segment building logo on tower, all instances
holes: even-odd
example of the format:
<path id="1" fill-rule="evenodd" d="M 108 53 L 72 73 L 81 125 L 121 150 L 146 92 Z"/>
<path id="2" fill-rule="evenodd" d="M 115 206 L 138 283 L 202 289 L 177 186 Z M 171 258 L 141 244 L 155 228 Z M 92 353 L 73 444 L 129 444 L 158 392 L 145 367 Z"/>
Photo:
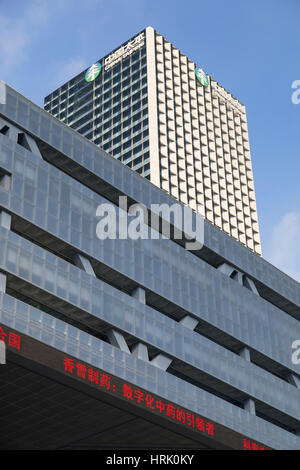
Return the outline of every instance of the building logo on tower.
<path id="1" fill-rule="evenodd" d="M 231 96 L 231 94 L 226 91 L 215 82 L 213 81 L 211 84 L 212 91 L 212 95 L 214 96 L 218 96 L 222 103 L 223 102 L 225 101 L 227 108 L 233 110 L 233 112 L 238 112 L 240 115 L 245 112 L 242 104 L 236 99 Z"/>
<path id="2" fill-rule="evenodd" d="M 124 46 L 122 46 L 115 52 L 114 52 L 107 57 L 105 59 L 105 70 L 107 70 L 112 67 L 117 63 L 121 61 L 126 57 L 127 57 L 140 48 L 144 45 L 145 40 L 145 36 L 144 31 L 137 36 L 131 40 L 127 42 Z"/>
<path id="3" fill-rule="evenodd" d="M 86 82 L 91 82 L 95 80 L 99 75 L 101 71 L 101 64 L 98 62 L 97 62 L 91 66 L 87 71 L 85 75 L 85 78 Z"/>
<path id="4" fill-rule="evenodd" d="M 195 73 L 198 80 L 203 86 L 207 87 L 209 84 L 209 78 L 207 74 L 205 74 L 205 73 L 201 68 L 197 67 L 195 70 Z"/>

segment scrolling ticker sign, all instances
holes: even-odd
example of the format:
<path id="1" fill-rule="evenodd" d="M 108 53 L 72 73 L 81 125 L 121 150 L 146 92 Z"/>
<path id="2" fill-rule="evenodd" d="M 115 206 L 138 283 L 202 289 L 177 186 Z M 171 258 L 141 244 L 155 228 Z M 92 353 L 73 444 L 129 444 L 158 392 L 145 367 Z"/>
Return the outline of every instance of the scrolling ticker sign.
<path id="1" fill-rule="evenodd" d="M 109 396 L 127 405 L 127 410 L 139 410 L 143 415 L 147 414 L 149 420 L 151 415 L 156 415 L 156 422 L 158 417 L 162 420 L 161 425 L 166 420 L 183 429 L 192 434 L 194 438 L 204 438 L 213 448 L 224 447 L 239 450 L 266 450 L 270 448 L 222 425 L 178 405 L 111 374 L 106 372 L 37 340 L 9 328 L 4 325 L 0 325 L 0 340 L 5 343 L 7 350 L 7 361 L 23 363 L 17 360 L 23 358 L 32 362 L 33 371 L 35 363 L 38 367 L 45 366 L 45 370 L 50 369 L 71 379 L 76 389 L 76 382 L 79 381 L 87 387 L 91 387 L 99 393 L 99 399 Z"/>

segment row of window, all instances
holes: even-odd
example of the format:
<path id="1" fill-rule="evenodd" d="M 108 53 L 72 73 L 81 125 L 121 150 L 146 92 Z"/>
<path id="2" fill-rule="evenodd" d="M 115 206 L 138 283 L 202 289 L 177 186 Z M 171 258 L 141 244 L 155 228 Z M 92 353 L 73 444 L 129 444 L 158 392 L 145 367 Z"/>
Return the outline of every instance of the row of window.
<path id="1" fill-rule="evenodd" d="M 67 123 L 70 125 L 76 125 L 77 128 L 88 120 L 83 118 L 91 113 L 94 114 L 94 119 L 96 119 L 95 125 L 100 125 L 108 119 L 111 119 L 111 111 L 119 116 L 121 111 L 125 111 L 131 108 L 132 112 L 136 111 L 141 100 L 143 97 L 142 105 L 146 104 L 147 89 L 145 86 L 144 89 L 136 91 L 131 97 L 126 97 L 124 101 L 120 102 L 115 100 L 107 104 L 102 104 L 101 100 L 97 100 L 91 111 L 92 102 L 91 101 L 83 108 L 73 113 L 69 113 L 69 119 L 72 115 L 72 119 Z M 66 115 L 62 116 L 66 118 Z"/>
<path id="2" fill-rule="evenodd" d="M 113 81 L 112 80 L 117 78 L 119 83 L 120 79 L 126 79 L 142 68 L 146 66 L 146 51 L 144 46 L 143 48 L 135 52 L 113 67 L 107 71 L 103 70 L 99 77 L 103 85 L 107 84 L 110 89 Z M 66 99 L 67 95 L 71 96 L 74 94 L 82 92 L 85 88 L 89 88 L 92 86 L 98 86 L 99 81 L 96 80 L 91 83 L 86 83 L 84 77 L 84 71 L 82 73 L 68 82 L 45 98 L 45 107 L 50 103 L 54 104 L 58 104 L 58 97 L 62 100 Z M 104 90 L 105 91 L 106 85 Z"/>
<path id="3" fill-rule="evenodd" d="M 95 91 L 95 98 L 97 99 L 102 96 L 103 101 L 110 100 L 113 96 L 116 100 L 118 95 L 119 95 L 131 86 L 134 88 L 134 85 L 142 79 L 144 79 L 142 83 L 146 83 L 146 76 L 147 74 L 146 67 L 145 67 L 133 74 L 121 82 L 119 77 L 116 84 L 114 83 L 109 83 L 107 87 L 100 86 L 96 89 L 84 87 L 75 94 L 69 96 L 65 93 L 51 102 L 45 105 L 45 110 L 53 114 L 57 111 L 56 108 L 60 103 L 60 109 L 72 106 L 77 104 L 78 107 L 82 106 L 93 99 L 93 94 Z"/>
<path id="4" fill-rule="evenodd" d="M 147 82 L 146 76 L 142 81 L 141 86 L 138 82 L 125 92 L 124 91 L 123 97 L 121 94 L 114 98 L 113 103 L 112 101 L 113 106 L 118 106 L 118 112 L 120 111 L 121 99 L 125 100 L 125 104 L 123 101 L 123 108 L 129 107 L 138 101 L 142 90 L 142 96 L 146 96 L 147 92 Z M 81 109 L 78 109 L 78 107 L 73 105 L 66 110 L 66 107 L 62 107 L 60 108 L 57 106 L 51 110 L 51 114 L 60 119 L 64 119 L 72 116 L 72 121 L 68 124 L 72 124 L 76 119 L 81 118 L 84 114 L 88 113 L 92 103 L 93 97 L 94 96 L 90 96 L 88 101 L 81 104 Z M 98 98 L 95 102 L 94 110 L 97 108 L 97 114 L 99 115 L 105 111 L 106 111 L 107 106 L 105 103 L 111 104 L 111 98 L 107 97 L 108 98 L 104 101 Z M 50 111 L 47 108 L 46 111 Z"/>

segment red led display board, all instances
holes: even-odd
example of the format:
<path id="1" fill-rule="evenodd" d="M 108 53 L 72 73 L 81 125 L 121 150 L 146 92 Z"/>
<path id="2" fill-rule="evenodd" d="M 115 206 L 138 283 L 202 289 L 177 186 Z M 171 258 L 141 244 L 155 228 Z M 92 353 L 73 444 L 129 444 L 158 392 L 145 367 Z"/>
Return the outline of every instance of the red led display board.
<path id="1" fill-rule="evenodd" d="M 135 386 L 124 382 L 122 385 L 114 383 L 111 376 L 103 372 L 101 372 L 85 365 L 68 357 L 64 357 L 64 368 L 66 373 L 75 374 L 82 379 L 93 382 L 101 388 L 105 388 L 106 390 L 120 395 L 127 400 L 133 403 L 141 405 L 150 410 L 157 410 L 161 415 L 169 417 L 173 420 L 185 425 L 197 431 L 199 431 L 212 436 L 214 435 L 214 424 L 204 419 L 190 411 L 185 411 L 180 407 L 160 398 L 156 398 L 150 393 L 145 392 Z"/>
<path id="2" fill-rule="evenodd" d="M 21 340 L 20 335 L 8 330 L 6 333 L 0 325 L 0 341 L 4 342 L 7 347 L 14 348 L 20 350 L 21 344 Z"/>
<path id="3" fill-rule="evenodd" d="M 151 415 L 157 419 L 161 420 L 161 424 L 166 423 L 180 427 L 181 432 L 193 433 L 194 438 L 205 441 L 213 448 L 224 448 L 240 450 L 266 450 L 270 448 L 218 423 L 208 419 L 148 391 L 93 366 L 28 336 L 8 328 L 0 324 L 0 340 L 6 341 L 9 346 L 7 350 L 7 360 L 19 358 L 27 359 L 26 366 L 32 365 L 33 371 L 37 365 L 40 371 L 42 365 L 45 366 L 45 372 L 50 371 L 61 374 L 68 380 L 72 380 L 75 388 L 79 382 L 81 386 L 90 387 L 99 394 L 99 400 L 109 398 L 116 401 L 120 407 L 124 404 L 128 410 L 146 417 L 151 420 Z"/>

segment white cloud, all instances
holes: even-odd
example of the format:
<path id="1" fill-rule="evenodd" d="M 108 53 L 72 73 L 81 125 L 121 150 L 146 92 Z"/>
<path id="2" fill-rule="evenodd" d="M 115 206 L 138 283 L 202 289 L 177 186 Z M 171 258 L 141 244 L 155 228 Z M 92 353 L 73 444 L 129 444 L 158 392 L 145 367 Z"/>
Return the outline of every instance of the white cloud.
<path id="1" fill-rule="evenodd" d="M 279 222 L 273 229 L 270 244 L 266 247 L 267 257 L 271 263 L 292 277 L 300 281 L 300 212 L 293 211 L 295 212 L 289 212 L 283 216 Z"/>
<path id="2" fill-rule="evenodd" d="M 26 48 L 30 41 L 29 34 L 20 22 L 16 20 L 15 25 L 13 22 L 1 15 L 0 18 L 0 40 L 1 46 L 0 61 L 1 69 L 2 73 L 7 71 L 17 63 L 22 60 L 22 56 Z"/>
<path id="3" fill-rule="evenodd" d="M 47 4 L 46 0 L 31 0 L 26 3 L 24 2 L 24 8 L 19 10 L 19 15 L 15 10 L 13 15 L 9 16 L 0 13 L 0 41 L 1 45 L 0 56 L 0 65 L 1 75 L 9 72 L 12 68 L 21 63 L 25 60 L 27 51 L 34 35 L 34 32 L 46 22 L 48 16 L 47 9 Z"/>
<path id="4" fill-rule="evenodd" d="M 38 38 L 39 34 L 49 22 L 53 22 L 58 15 L 62 15 L 75 9 L 91 10 L 99 7 L 103 0 L 87 0 L 83 2 L 78 0 L 28 0 L 25 2 L 21 2 L 22 8 L 15 8 L 10 15 L 4 14 L 0 12 L 0 68 L 1 78 L 10 73 L 19 65 L 24 63 L 30 56 L 30 47 Z M 82 70 L 83 59 L 74 58 L 69 61 L 69 65 L 66 66 L 66 75 L 61 77 L 69 77 Z M 67 67 L 71 68 L 69 76 Z"/>
<path id="5" fill-rule="evenodd" d="M 90 9 L 94 9 L 103 4 L 103 0 L 85 0 L 83 4 L 84 8 Z"/>
<path id="6" fill-rule="evenodd" d="M 57 87 L 69 80 L 81 72 L 86 68 L 87 68 L 88 64 L 86 64 L 86 60 L 80 57 L 74 57 L 76 58 L 71 58 L 55 66 L 55 69 L 57 73 L 55 80 L 56 85 L 53 87 Z"/>
<path id="7" fill-rule="evenodd" d="M 39 25 L 45 22 L 48 18 L 49 11 L 48 10 L 47 0 L 30 0 L 27 4 L 27 6 L 24 12 L 24 15 L 26 19 L 26 21 L 29 21 L 31 25 L 35 24 Z"/>

